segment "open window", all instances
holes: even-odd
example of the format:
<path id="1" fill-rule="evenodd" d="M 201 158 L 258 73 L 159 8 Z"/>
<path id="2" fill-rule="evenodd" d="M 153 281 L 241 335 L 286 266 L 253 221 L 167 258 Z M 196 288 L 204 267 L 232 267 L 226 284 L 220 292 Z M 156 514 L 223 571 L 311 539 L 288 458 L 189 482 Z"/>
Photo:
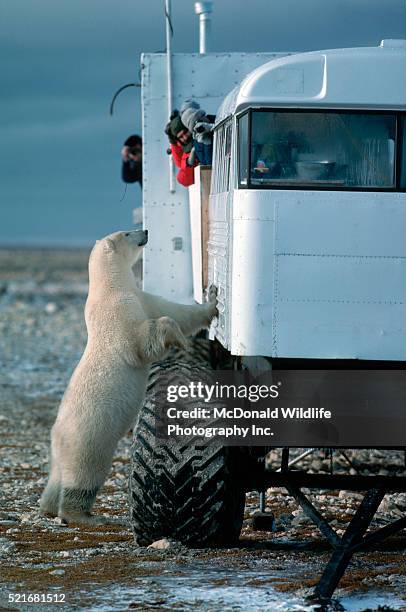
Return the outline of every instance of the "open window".
<path id="1" fill-rule="evenodd" d="M 239 121 L 239 183 L 242 188 L 251 187 L 272 188 L 279 187 L 303 187 L 341 189 L 396 189 L 398 117 L 395 113 L 348 112 L 270 111 L 252 111 L 242 116 Z M 404 167 L 401 186 L 406 184 L 406 167 Z"/>

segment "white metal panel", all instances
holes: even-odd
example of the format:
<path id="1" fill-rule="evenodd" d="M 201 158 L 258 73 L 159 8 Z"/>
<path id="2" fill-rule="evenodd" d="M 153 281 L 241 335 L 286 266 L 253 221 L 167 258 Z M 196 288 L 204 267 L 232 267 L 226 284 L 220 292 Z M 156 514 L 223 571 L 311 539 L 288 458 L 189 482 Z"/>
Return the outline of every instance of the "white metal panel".
<path id="1" fill-rule="evenodd" d="M 168 142 L 163 130 L 168 120 L 167 107 L 166 54 L 144 54 L 141 59 L 142 81 L 142 119 L 144 148 L 143 163 L 143 201 L 144 227 L 150 230 L 148 244 L 145 248 L 143 282 L 145 290 L 182 302 L 192 301 L 193 290 L 191 258 L 190 226 L 188 204 L 188 190 L 176 182 L 176 193 L 169 192 L 168 158 L 166 152 Z M 214 53 L 205 55 L 191 54 L 173 54 L 173 94 L 174 106 L 179 108 L 184 100 L 194 97 L 208 113 L 215 114 L 225 95 L 252 70 L 272 58 L 275 54 Z"/>
<path id="2" fill-rule="evenodd" d="M 270 220 L 256 219 L 251 219 L 245 220 L 237 220 L 233 222 L 233 245 L 231 279 L 231 298 L 232 308 L 231 312 L 230 349 L 233 355 L 272 355 L 272 326 L 274 295 L 275 289 L 273 263 L 273 256 L 274 222 Z"/>
<path id="3" fill-rule="evenodd" d="M 274 307 L 274 349 L 278 355 L 301 357 L 330 357 L 372 359 L 406 359 L 405 331 L 406 313 L 406 247 L 404 237 L 406 229 L 406 194 L 382 193 L 331 193 L 327 192 L 295 193 L 296 198 L 287 192 L 273 194 L 277 200 L 276 215 L 275 264 L 277 291 Z"/>
<path id="4" fill-rule="evenodd" d="M 232 311 L 229 343 L 234 354 L 278 356 L 282 357 L 382 359 L 387 360 L 406 359 L 406 251 L 404 237 L 406 233 L 406 194 L 383 193 L 319 192 L 235 190 L 233 205 L 233 247 L 231 269 Z"/>
<path id="5" fill-rule="evenodd" d="M 217 302 L 219 314 L 217 318 L 215 329 L 211 329 L 211 338 L 215 335 L 225 347 L 229 346 L 231 301 L 229 274 L 230 271 L 229 266 L 231 239 L 228 209 L 230 202 L 229 194 L 225 193 L 210 197 L 209 212 L 210 221 L 209 232 L 208 252 L 209 258 L 209 268 L 208 272 L 209 284 L 214 284 L 217 288 Z"/>
<path id="6" fill-rule="evenodd" d="M 144 290 L 160 295 L 172 300 L 186 301 L 192 286 L 190 227 L 189 215 L 184 215 L 185 206 L 183 202 L 178 202 L 174 199 L 168 202 L 162 202 L 160 206 L 151 206 L 144 209 L 144 227 L 149 229 L 148 248 L 144 248 L 143 263 L 143 268 L 151 273 L 144 278 Z"/>
<path id="7" fill-rule="evenodd" d="M 190 228 L 191 232 L 192 256 L 193 288 L 194 292 L 193 296 L 195 301 L 199 303 L 203 303 L 202 273 L 203 266 L 202 249 L 202 220 L 201 183 L 201 173 L 195 172 L 195 183 L 189 187 Z"/>
<path id="8" fill-rule="evenodd" d="M 352 304 L 350 309 L 346 303 L 330 302 L 327 307 L 319 308 L 312 302 L 299 304 L 285 303 L 278 310 L 278 318 L 275 330 L 275 356 L 302 358 L 340 358 L 377 360 L 406 360 L 406 309 L 404 304 L 394 304 L 383 307 L 382 304 Z"/>
<path id="9" fill-rule="evenodd" d="M 149 231 L 149 241 L 144 250 L 143 269 L 143 281 L 144 289 L 171 299 L 186 301 L 191 294 L 192 280 L 190 249 L 190 233 L 187 206 L 187 190 L 178 185 L 175 193 L 171 193 L 169 187 L 168 158 L 166 152 L 168 142 L 163 130 L 168 120 L 167 113 L 166 65 L 164 54 L 159 56 L 143 55 L 141 60 L 142 72 L 142 114 L 143 136 L 143 224 Z M 182 247 L 175 252 L 175 247 Z"/>
<path id="10" fill-rule="evenodd" d="M 406 257 L 405 223 L 406 205 L 406 193 L 345 192 L 280 190 L 271 192 L 261 191 L 264 195 L 272 200 L 277 206 L 278 223 L 276 241 L 276 253 L 281 254 L 287 253 L 309 255 L 359 256 Z"/>
<path id="11" fill-rule="evenodd" d="M 335 302 L 347 304 L 348 316 L 351 320 L 351 304 L 364 304 L 367 310 L 369 304 L 381 304 L 385 309 L 387 305 L 397 304 L 406 306 L 406 258 L 370 256 L 304 255 L 294 254 L 274 255 L 277 259 L 278 279 L 278 302 L 280 306 L 287 302 L 300 304 L 311 302 L 318 308 L 322 309 L 331 303 Z"/>

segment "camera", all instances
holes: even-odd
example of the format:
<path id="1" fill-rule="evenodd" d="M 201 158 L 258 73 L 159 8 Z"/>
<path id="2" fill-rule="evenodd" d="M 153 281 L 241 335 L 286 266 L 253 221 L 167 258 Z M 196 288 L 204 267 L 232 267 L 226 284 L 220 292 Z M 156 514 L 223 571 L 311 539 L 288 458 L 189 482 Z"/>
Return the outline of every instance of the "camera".
<path id="1" fill-rule="evenodd" d="M 129 147 L 129 154 L 132 155 L 136 156 L 137 155 L 141 155 L 142 151 L 142 148 L 139 146 L 132 146 L 134 147 Z"/>

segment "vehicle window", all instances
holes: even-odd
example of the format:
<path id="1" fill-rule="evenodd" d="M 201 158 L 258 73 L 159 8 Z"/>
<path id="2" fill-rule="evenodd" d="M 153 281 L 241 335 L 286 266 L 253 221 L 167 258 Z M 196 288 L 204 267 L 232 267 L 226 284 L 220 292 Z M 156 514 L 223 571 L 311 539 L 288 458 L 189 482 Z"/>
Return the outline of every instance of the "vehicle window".
<path id="1" fill-rule="evenodd" d="M 218 193 L 218 172 L 219 150 L 219 130 L 214 132 L 213 147 L 213 155 L 212 174 L 211 189 L 211 193 L 214 194 Z"/>
<path id="2" fill-rule="evenodd" d="M 230 181 L 231 159 L 231 155 L 232 133 L 232 125 L 230 121 L 225 128 L 225 142 L 224 147 L 225 151 L 224 168 L 223 187 L 224 187 L 223 191 L 228 191 L 230 187 Z"/>
<path id="3" fill-rule="evenodd" d="M 395 186 L 396 116 L 389 114 L 376 114 L 317 112 L 267 112 L 257 111 L 252 113 L 250 181 L 252 185 L 275 185 L 279 184 L 308 185 L 329 185 L 333 187 L 362 188 L 390 188 Z M 243 167 L 240 163 L 240 184 L 245 178 Z"/>
<path id="4" fill-rule="evenodd" d="M 240 118 L 238 123 L 239 127 L 239 170 L 240 184 L 243 186 L 247 186 L 248 182 L 249 170 L 248 140 L 249 122 L 249 117 L 248 112 Z"/>

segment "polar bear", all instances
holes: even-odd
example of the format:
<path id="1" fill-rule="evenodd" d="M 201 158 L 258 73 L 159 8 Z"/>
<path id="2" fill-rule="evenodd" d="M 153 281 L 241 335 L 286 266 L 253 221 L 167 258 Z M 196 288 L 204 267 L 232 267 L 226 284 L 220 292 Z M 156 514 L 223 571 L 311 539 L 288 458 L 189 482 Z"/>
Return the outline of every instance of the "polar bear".
<path id="1" fill-rule="evenodd" d="M 216 312 L 216 291 L 210 290 L 208 303 L 201 305 L 180 305 L 144 292 L 137 288 L 132 268 L 148 239 L 147 230 L 116 232 L 95 243 L 89 259 L 89 292 L 85 308 L 85 318 L 88 334 L 88 341 L 83 355 L 72 376 L 64 395 L 51 433 L 50 472 L 49 479 L 40 501 L 41 512 L 54 516 L 59 516 L 66 522 L 99 524 L 107 521 L 90 514 L 97 493 L 107 477 L 118 440 L 132 427 L 144 398 L 150 363 L 162 358 L 171 346 L 186 348 L 186 336 L 208 326 Z"/>

